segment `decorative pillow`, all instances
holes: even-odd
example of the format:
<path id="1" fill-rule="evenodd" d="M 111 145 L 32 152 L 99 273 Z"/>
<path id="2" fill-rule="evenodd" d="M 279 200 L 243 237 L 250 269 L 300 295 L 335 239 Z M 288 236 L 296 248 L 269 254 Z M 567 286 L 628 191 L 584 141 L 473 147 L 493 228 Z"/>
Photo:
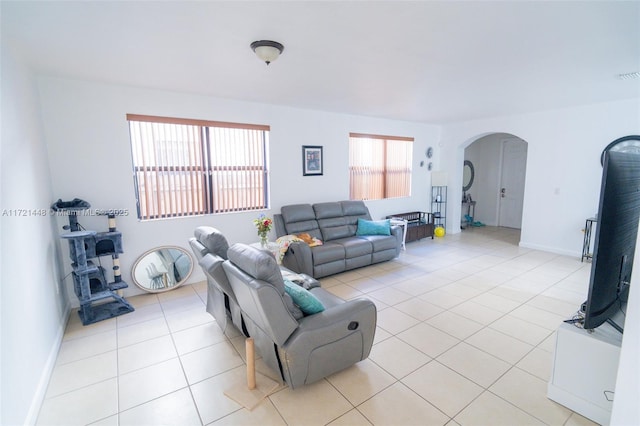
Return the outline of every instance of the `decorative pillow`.
<path id="1" fill-rule="evenodd" d="M 311 292 L 300 286 L 288 280 L 284 280 L 285 288 L 285 292 L 290 295 L 294 302 L 301 310 L 306 315 L 310 315 L 324 311 L 325 308 L 321 301 L 314 296 Z"/>
<path id="2" fill-rule="evenodd" d="M 356 234 L 360 236 L 367 235 L 391 235 L 390 228 L 390 219 L 383 220 L 377 221 L 371 221 L 359 218 L 358 217 L 358 222 Z"/>

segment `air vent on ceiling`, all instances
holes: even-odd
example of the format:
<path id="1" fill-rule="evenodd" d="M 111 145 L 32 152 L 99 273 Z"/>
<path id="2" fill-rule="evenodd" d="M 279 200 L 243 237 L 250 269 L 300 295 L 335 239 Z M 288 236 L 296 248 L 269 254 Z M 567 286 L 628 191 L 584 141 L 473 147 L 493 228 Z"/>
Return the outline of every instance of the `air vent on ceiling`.
<path id="1" fill-rule="evenodd" d="M 634 72 L 633 72 L 621 74 L 618 75 L 618 78 L 623 80 L 634 79 L 640 78 L 640 71 L 636 71 Z"/>

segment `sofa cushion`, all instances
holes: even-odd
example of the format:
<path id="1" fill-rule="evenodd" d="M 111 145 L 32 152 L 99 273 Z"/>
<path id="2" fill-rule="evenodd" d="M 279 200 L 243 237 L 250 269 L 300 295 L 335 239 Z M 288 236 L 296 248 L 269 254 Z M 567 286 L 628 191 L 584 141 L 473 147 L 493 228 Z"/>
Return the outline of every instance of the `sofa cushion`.
<path id="1" fill-rule="evenodd" d="M 315 220 L 315 214 L 314 210 L 310 204 L 298 204 L 294 205 L 290 205 L 281 207 L 281 213 L 285 222 L 286 223 L 299 222 L 311 220 Z"/>
<path id="2" fill-rule="evenodd" d="M 227 251 L 229 247 L 227 240 L 222 233 L 215 228 L 208 226 L 198 226 L 194 232 L 195 237 L 202 245 L 206 247 L 209 252 L 222 258 L 227 260 Z"/>
<path id="3" fill-rule="evenodd" d="M 328 202 L 326 203 L 318 203 L 313 205 L 319 227 L 322 234 L 322 240 L 327 241 L 353 236 L 354 232 L 347 226 L 348 224 L 346 219 L 342 213 L 342 205 L 338 202 Z"/>
<path id="4" fill-rule="evenodd" d="M 256 279 L 263 281 L 273 286 L 283 298 L 285 305 L 294 318 L 297 320 L 303 317 L 302 313 L 299 308 L 294 305 L 292 299 L 285 291 L 285 286 L 280 269 L 275 259 L 271 253 L 249 246 L 243 244 L 235 243 L 228 251 L 228 259 L 243 271 Z"/>
<path id="5" fill-rule="evenodd" d="M 357 228 L 356 235 L 360 236 L 365 235 L 391 235 L 390 228 L 390 220 L 370 221 L 359 218 Z"/>
<path id="6" fill-rule="evenodd" d="M 362 216 L 369 219 L 369 212 L 364 202 L 360 201 L 342 201 L 341 203 L 342 207 L 343 215 L 348 216 Z"/>
<path id="7" fill-rule="evenodd" d="M 343 238 L 353 237 L 355 235 L 352 229 L 347 225 L 338 225 L 340 226 L 321 227 L 322 237 L 323 235 L 323 241 L 330 241 L 338 239 Z"/>
<path id="8" fill-rule="evenodd" d="M 318 239 L 322 239 L 322 235 L 319 230 L 317 220 L 313 220 L 311 221 L 295 222 L 285 223 L 287 234 L 290 235 L 296 235 L 302 233 L 307 233 Z"/>
<path id="9" fill-rule="evenodd" d="M 358 257 L 365 255 L 370 255 L 373 250 L 373 246 L 371 242 L 365 239 L 351 237 L 349 238 L 339 239 L 332 242 L 342 245 L 344 247 L 346 260 L 347 259 Z"/>
<path id="10" fill-rule="evenodd" d="M 375 253 L 390 249 L 397 249 L 397 245 L 398 243 L 396 237 L 393 235 L 389 236 L 377 235 L 371 235 L 367 236 L 359 236 L 358 238 L 367 240 L 372 244 L 373 248 L 373 253 Z"/>
<path id="11" fill-rule="evenodd" d="M 281 215 L 283 220 L 286 233 L 293 235 L 301 233 L 308 233 L 313 237 L 321 239 L 321 234 L 315 216 L 315 212 L 310 204 L 297 204 L 295 205 L 283 206 L 281 209 Z"/>
<path id="12" fill-rule="evenodd" d="M 347 225 L 347 221 L 345 217 L 341 216 L 337 216 L 339 217 L 334 217 L 319 219 L 317 220 L 318 226 L 319 226 L 321 230 L 328 228 L 338 227 L 342 226 Z"/>
<path id="13" fill-rule="evenodd" d="M 346 223 L 349 227 L 350 235 L 356 235 L 358 219 L 372 220 L 367 208 L 363 201 L 342 201 L 341 204 L 343 208 L 343 212 Z"/>
<path id="14" fill-rule="evenodd" d="M 345 260 L 345 250 L 343 245 L 331 242 L 330 243 L 326 243 L 321 246 L 312 247 L 313 263 L 315 265 L 319 265 L 327 263 L 338 260 Z"/>
<path id="15" fill-rule="evenodd" d="M 285 288 L 286 293 L 293 299 L 294 304 L 296 304 L 305 315 L 312 315 L 324 311 L 325 308 L 321 301 L 317 298 L 308 290 L 299 285 L 287 280 L 284 280 Z"/>
<path id="16" fill-rule="evenodd" d="M 279 291 L 284 292 L 284 285 L 280 271 L 275 259 L 270 253 L 244 244 L 234 244 L 228 251 L 229 260 L 231 261 L 248 274 L 257 279 L 268 282 L 275 286 Z"/>
<path id="17" fill-rule="evenodd" d="M 334 218 L 343 216 L 342 205 L 338 202 L 327 202 L 325 203 L 317 203 L 313 205 L 313 209 L 315 213 L 315 218 L 317 219 Z"/>

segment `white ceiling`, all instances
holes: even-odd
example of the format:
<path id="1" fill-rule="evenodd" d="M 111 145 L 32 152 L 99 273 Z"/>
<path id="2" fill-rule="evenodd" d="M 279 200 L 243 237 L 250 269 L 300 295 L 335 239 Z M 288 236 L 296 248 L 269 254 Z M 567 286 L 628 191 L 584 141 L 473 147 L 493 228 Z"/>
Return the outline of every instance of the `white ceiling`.
<path id="1" fill-rule="evenodd" d="M 40 73 L 60 76 L 329 111 L 423 122 L 442 123 L 640 97 L 640 79 L 622 81 L 616 75 L 640 70 L 640 1 L 579 2 L 391 1 L 262 1 L 256 2 L 186 1 L 43 1 L 1 1 L 2 41 L 14 45 Z M 252 53 L 249 44 L 258 39 L 272 39 L 285 44 L 284 54 L 268 67 Z"/>

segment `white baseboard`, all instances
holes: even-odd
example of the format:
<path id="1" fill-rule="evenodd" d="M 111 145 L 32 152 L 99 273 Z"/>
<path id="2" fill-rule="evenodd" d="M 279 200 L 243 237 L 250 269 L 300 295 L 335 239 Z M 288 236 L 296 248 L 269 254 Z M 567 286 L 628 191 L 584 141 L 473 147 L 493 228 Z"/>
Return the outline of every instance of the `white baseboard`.
<path id="1" fill-rule="evenodd" d="M 53 344 L 49 352 L 46 363 L 42 371 L 38 385 L 32 399 L 28 413 L 24 423 L 26 425 L 34 425 L 36 424 L 41 407 L 46 395 L 47 388 L 53 372 L 64 334 L 67 324 L 71 309 L 70 303 L 67 303 L 63 315 L 63 320 L 59 327 Z"/>
<path id="2" fill-rule="evenodd" d="M 557 249 L 557 247 L 546 246 L 537 244 L 532 244 L 527 242 L 521 241 L 519 244 L 520 247 L 528 248 L 548 252 L 563 255 L 574 257 L 581 260 L 581 252 L 578 251 Z"/>

